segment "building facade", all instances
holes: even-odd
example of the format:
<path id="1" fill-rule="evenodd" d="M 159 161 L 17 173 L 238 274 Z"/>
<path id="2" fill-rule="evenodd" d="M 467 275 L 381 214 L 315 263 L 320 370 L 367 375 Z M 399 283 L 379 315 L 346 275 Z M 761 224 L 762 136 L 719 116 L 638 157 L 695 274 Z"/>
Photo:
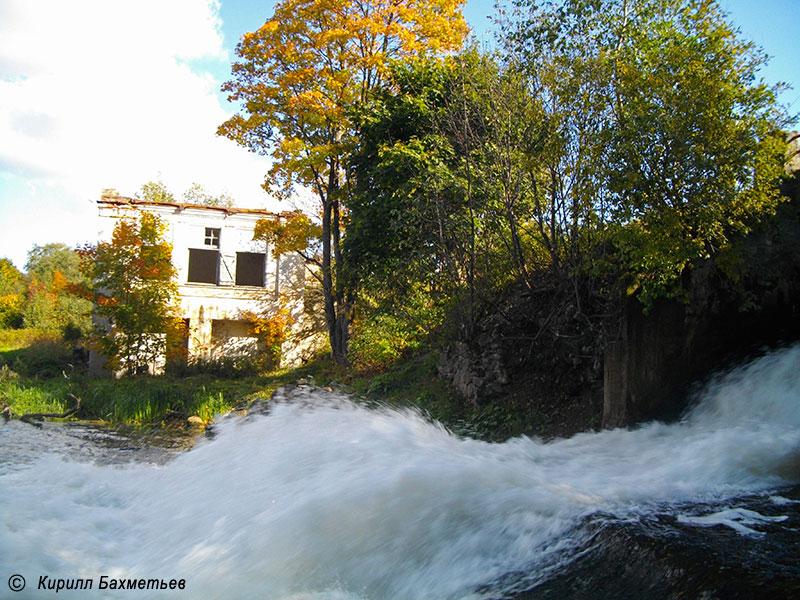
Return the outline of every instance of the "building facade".
<path id="1" fill-rule="evenodd" d="M 271 316 L 282 308 L 288 310 L 295 329 L 301 328 L 304 312 L 305 266 L 301 258 L 295 255 L 276 256 L 265 241 L 253 240 L 253 229 L 260 219 L 282 220 L 291 213 L 276 214 L 265 210 L 216 207 L 176 203 L 157 203 L 119 196 L 114 190 L 104 190 L 98 204 L 100 220 L 99 240 L 110 240 L 114 229 L 120 219 L 136 219 L 144 211 L 157 215 L 167 226 L 165 237 L 173 246 L 172 261 L 177 271 L 179 296 L 178 317 L 183 320 L 184 339 L 178 343 L 183 344 L 186 358 L 210 360 L 252 354 L 259 350 L 257 337 L 250 332 L 252 315 Z M 294 365 L 300 360 L 296 342 L 288 341 L 281 347 L 281 365 Z M 104 373 L 106 358 L 94 353 L 90 359 L 90 371 L 96 374 Z M 149 366 L 151 373 L 163 370 L 164 360 Z"/>

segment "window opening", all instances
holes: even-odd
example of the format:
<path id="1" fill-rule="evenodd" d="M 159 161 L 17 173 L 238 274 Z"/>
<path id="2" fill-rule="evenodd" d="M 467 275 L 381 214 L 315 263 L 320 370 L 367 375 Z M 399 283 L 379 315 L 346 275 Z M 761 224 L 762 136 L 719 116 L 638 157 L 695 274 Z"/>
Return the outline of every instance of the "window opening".
<path id="1" fill-rule="evenodd" d="M 236 285 L 264 287 L 265 283 L 265 261 L 266 255 L 262 253 L 237 252 L 236 277 L 235 281 Z"/>
<path id="2" fill-rule="evenodd" d="M 205 245 L 210 246 L 216 248 L 220 248 L 220 228 L 205 228 Z"/>
<path id="3" fill-rule="evenodd" d="M 198 283 L 206 283 L 217 284 L 218 278 L 219 251 L 215 250 L 197 249 L 189 249 L 189 258 L 188 281 Z"/>

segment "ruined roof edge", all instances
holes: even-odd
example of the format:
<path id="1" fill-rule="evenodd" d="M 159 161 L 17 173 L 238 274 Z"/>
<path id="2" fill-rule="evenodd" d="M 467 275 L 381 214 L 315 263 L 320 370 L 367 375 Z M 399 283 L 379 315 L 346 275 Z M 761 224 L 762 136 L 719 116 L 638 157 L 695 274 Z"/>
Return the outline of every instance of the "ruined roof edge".
<path id="1" fill-rule="evenodd" d="M 194 204 L 171 202 L 159 202 L 144 200 L 122 196 L 108 190 L 104 190 L 100 200 L 96 200 L 98 204 L 105 204 L 121 206 L 137 206 L 172 207 L 179 210 L 190 209 L 210 210 L 215 211 L 222 212 L 228 215 L 239 214 L 250 214 L 279 217 L 285 218 L 300 212 L 299 210 L 291 211 L 284 211 L 277 213 L 262 209 L 212 206 L 199 204 Z"/>

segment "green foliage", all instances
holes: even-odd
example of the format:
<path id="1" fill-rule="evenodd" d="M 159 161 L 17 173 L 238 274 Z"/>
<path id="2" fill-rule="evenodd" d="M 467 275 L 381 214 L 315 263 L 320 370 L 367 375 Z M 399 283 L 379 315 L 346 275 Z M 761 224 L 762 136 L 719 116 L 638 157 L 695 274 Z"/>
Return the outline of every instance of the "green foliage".
<path id="1" fill-rule="evenodd" d="M 210 393 L 202 386 L 196 387 L 160 378 L 139 377 L 129 380 L 97 380 L 82 391 L 82 415 L 113 422 L 124 422 L 140 424 L 150 423 L 166 418 L 172 413 L 178 413 L 181 422 L 193 414 L 209 421 L 215 412 L 226 412 L 230 408 L 222 400 L 221 393 Z"/>
<path id="2" fill-rule="evenodd" d="M 182 199 L 184 203 L 216 207 L 233 207 L 234 203 L 233 199 L 229 194 L 225 193 L 215 196 L 207 192 L 201 184 L 197 183 L 192 183 L 190 187 L 182 194 Z M 139 199 L 150 202 L 161 203 L 176 203 L 175 195 L 169 190 L 164 182 L 160 180 L 154 181 L 149 181 L 142 185 L 140 192 L 136 195 Z"/>
<path id="3" fill-rule="evenodd" d="M 35 329 L 0 329 L 0 352 L 7 353 L 7 352 L 21 349 L 30 346 L 35 340 L 43 335 L 42 331 Z"/>
<path id="4" fill-rule="evenodd" d="M 237 356 L 225 356 L 211 359 L 200 357 L 194 358 L 176 368 L 170 370 L 171 374 L 178 377 L 184 377 L 198 375 L 207 375 L 222 379 L 237 379 L 257 375 L 261 370 L 261 362 L 258 356 L 250 355 L 239 355 Z"/>
<path id="5" fill-rule="evenodd" d="M 199 183 L 193 183 L 188 190 L 184 192 L 183 199 L 185 203 L 216 207 L 234 207 L 234 202 L 231 196 L 226 193 L 215 196 L 209 194 Z"/>
<path id="6" fill-rule="evenodd" d="M 441 306 L 448 305 L 465 333 L 471 331 L 481 311 L 498 300 L 498 291 L 516 282 L 532 286 L 534 271 L 544 268 L 559 269 L 577 250 L 584 239 L 563 198 L 552 199 L 553 179 L 542 172 L 547 134 L 541 109 L 527 91 L 525 79 L 514 66 L 501 66 L 496 59 L 472 50 L 443 63 L 420 62 L 394 66 L 394 87 L 376 95 L 373 104 L 362 112 L 360 149 L 353 162 L 359 185 L 350 206 L 351 223 L 344 242 L 351 276 L 365 287 L 368 294 L 394 298 L 394 303 L 404 303 L 404 295 L 414 288 L 428 287 L 430 300 Z"/>
<path id="7" fill-rule="evenodd" d="M 85 279 L 80 267 L 80 256 L 76 251 L 61 243 L 52 243 L 43 245 L 34 245 L 28 253 L 26 267 L 26 271 L 48 287 L 53 286 L 58 273 L 68 281 L 74 283 L 83 283 Z"/>
<path id="8" fill-rule="evenodd" d="M 39 412 L 62 413 L 74 403 L 70 393 L 82 399 L 77 418 L 144 425 L 168 422 L 184 424 L 189 416 L 197 416 L 209 423 L 215 415 L 226 413 L 237 405 L 245 406 L 255 398 L 266 399 L 281 379 L 239 379 L 234 382 L 199 376 L 176 379 L 165 377 L 139 377 L 122 379 L 99 379 L 73 375 L 68 379 L 60 375 L 50 378 L 33 378 L 19 374 L 7 368 L 0 367 L 0 402 L 9 405 L 15 415 Z"/>
<path id="9" fill-rule="evenodd" d="M 441 323 L 443 316 L 443 310 L 433 302 L 425 289 L 410 290 L 402 303 L 395 304 L 393 308 L 387 304 L 379 305 L 372 299 L 362 295 L 359 316 L 354 323 L 351 344 L 351 360 L 355 368 L 369 371 L 384 370 L 400 360 L 419 350 L 433 329 Z"/>
<path id="10" fill-rule="evenodd" d="M 91 302 L 75 294 L 75 288 L 86 284 L 86 279 L 80 269 L 80 255 L 65 245 L 56 243 L 42 246 L 36 245 L 29 251 L 26 268 L 29 276 L 28 297 L 23 310 L 25 327 L 56 331 L 68 334 L 70 341 L 76 341 L 88 333 L 91 326 Z"/>
<path id="11" fill-rule="evenodd" d="M 486 439 L 494 441 L 503 441 L 508 437 L 510 432 L 517 429 L 520 416 L 513 408 L 502 403 L 490 403 L 473 408 L 464 419 L 455 424 L 454 430 L 458 434 L 481 439 Z"/>
<path id="12" fill-rule="evenodd" d="M 136 194 L 137 198 L 148 202 L 167 203 L 175 203 L 175 198 L 171 191 L 169 191 L 164 182 L 160 180 L 154 181 L 150 181 L 143 184 L 139 193 Z"/>
<path id="13" fill-rule="evenodd" d="M 446 425 L 457 423 L 465 418 L 464 406 L 458 396 L 446 382 L 436 376 L 437 354 L 424 352 L 411 356 L 406 360 L 392 365 L 378 374 L 370 373 L 352 376 L 347 380 L 357 393 L 371 403 L 411 408 L 431 419 Z"/>
<path id="14" fill-rule="evenodd" d="M 0 382 L 0 399 L 10 407 L 13 414 L 19 416 L 29 413 L 49 413 L 62 414 L 66 409 L 67 403 L 65 398 L 59 397 L 58 390 L 49 386 L 31 385 L 13 379 Z"/>
<path id="15" fill-rule="evenodd" d="M 23 316 L 24 294 L 24 282 L 22 273 L 16 268 L 10 260 L 3 257 L 0 261 L 0 328 L 17 327 L 22 326 Z"/>
<path id="16" fill-rule="evenodd" d="M 660 296 L 686 299 L 683 275 L 697 263 L 727 251 L 733 238 L 745 234 L 776 209 L 785 145 L 778 132 L 786 122 L 771 90 L 755 79 L 764 54 L 738 36 L 714 1 L 683 0 L 615 0 L 532 3 L 520 0 L 503 27 L 507 56 L 503 60 L 471 50 L 442 63 L 417 61 L 392 66 L 392 83 L 373 94 L 371 103 L 358 112 L 360 138 L 352 163 L 357 185 L 350 203 L 350 223 L 344 242 L 349 277 L 360 286 L 362 303 L 373 307 L 372 324 L 381 323 L 391 338 L 399 306 L 409 305 L 408 291 L 427 288 L 430 301 L 450 312 L 463 338 L 471 338 L 482 315 L 497 310 L 508 289 L 550 289 L 551 315 L 570 315 L 599 332 L 607 306 L 619 301 L 620 290 L 627 289 L 647 305 Z M 363 320 L 361 329 L 367 337 L 376 337 Z M 552 318 L 546 326 L 559 335 Z"/>
<path id="17" fill-rule="evenodd" d="M 578 219 L 582 228 L 596 223 L 615 249 L 615 269 L 627 276 L 627 284 L 647 304 L 659 296 L 682 297 L 681 276 L 693 264 L 725 249 L 732 235 L 749 231 L 757 221 L 773 212 L 778 200 L 777 189 L 783 166 L 784 145 L 778 132 L 788 123 L 770 88 L 758 81 L 757 72 L 766 59 L 762 51 L 742 39 L 714 0 L 605 0 L 589 3 L 573 0 L 537 5 L 518 0 L 516 18 L 504 24 L 507 49 L 520 59 L 535 91 L 545 99 L 547 119 L 558 127 L 558 177 L 582 192 L 574 200 L 591 209 Z"/>
<path id="18" fill-rule="evenodd" d="M 180 377 L 162 376 L 157 377 L 143 376 L 119 379 L 102 379 L 86 377 L 72 361 L 70 348 L 58 342 L 56 333 L 33 330 L 0 331 L 0 404 L 10 405 L 15 415 L 37 412 L 61 413 L 73 405 L 72 394 L 82 399 L 77 418 L 106 420 L 115 423 L 157 424 L 170 423 L 185 423 L 189 416 L 198 416 L 208 423 L 216 414 L 225 413 L 235 406 L 246 406 L 255 399 L 266 400 L 278 385 L 295 381 L 299 375 L 282 370 L 252 378 L 238 370 L 234 379 L 228 379 L 229 372 L 214 373 L 197 371 L 182 373 Z"/>
<path id="19" fill-rule="evenodd" d="M 8 353 L 4 360 L 9 361 L 12 369 L 19 374 L 29 377 L 47 378 L 63 376 L 64 373 L 68 374 L 81 365 L 76 365 L 73 356 L 72 349 L 53 336 L 49 337 L 45 334 L 41 334 L 31 344 L 12 353 Z"/>
<path id="20" fill-rule="evenodd" d="M 166 226 L 157 216 L 143 212 L 138 221 L 121 220 L 114 229 L 111 241 L 82 249 L 82 269 L 94 286 L 90 293 L 95 300 L 97 315 L 107 322 L 98 324 L 92 340 L 111 361 L 111 366 L 130 374 L 136 373 L 163 355 L 166 349 L 166 333 L 175 323 L 173 308 L 176 301 L 177 285 L 174 280 L 175 269 L 171 261 L 172 246 L 164 238 Z"/>

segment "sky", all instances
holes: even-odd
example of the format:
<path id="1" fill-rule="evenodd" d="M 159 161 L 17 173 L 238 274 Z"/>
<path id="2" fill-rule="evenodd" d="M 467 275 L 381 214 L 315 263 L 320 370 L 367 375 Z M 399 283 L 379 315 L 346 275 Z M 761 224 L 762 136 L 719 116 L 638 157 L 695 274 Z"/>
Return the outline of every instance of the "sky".
<path id="1" fill-rule="evenodd" d="M 273 1 L 259 0 L 0 0 L 0 256 L 9 258 L 23 270 L 31 247 L 57 241 L 72 246 L 97 242 L 97 202 L 103 188 L 115 188 L 123 195 L 134 196 L 146 181 L 162 180 L 178 199 L 194 183 L 199 183 L 211 194 L 229 193 L 239 206 L 283 211 L 294 207 L 271 199 L 261 186 L 270 162 L 215 134 L 217 127 L 235 112 L 219 88 L 229 76 L 236 44 L 243 33 L 257 29 L 272 13 Z M 800 67 L 798 37 L 800 33 L 800 0 L 719 0 L 746 37 L 763 47 L 773 59 L 761 75 L 769 83 L 788 82 L 795 88 L 780 97 L 793 113 L 800 113 Z M 463 12 L 480 42 L 491 44 L 492 0 L 468 0 Z"/>

